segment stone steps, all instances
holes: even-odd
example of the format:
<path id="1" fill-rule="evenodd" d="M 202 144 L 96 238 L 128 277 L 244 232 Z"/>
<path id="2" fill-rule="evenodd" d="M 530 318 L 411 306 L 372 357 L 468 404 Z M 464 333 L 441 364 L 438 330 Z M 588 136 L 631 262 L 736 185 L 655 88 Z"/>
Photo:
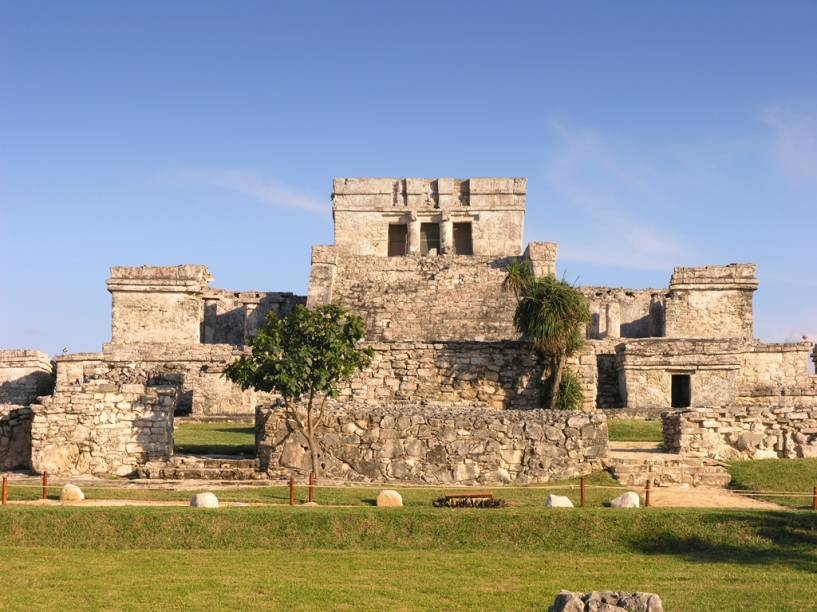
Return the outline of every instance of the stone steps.
<path id="1" fill-rule="evenodd" d="M 145 464 L 138 472 L 139 477 L 149 479 L 182 480 L 188 479 L 237 481 L 242 480 L 259 480 L 266 479 L 266 474 L 260 472 L 258 458 L 238 458 L 229 456 L 189 455 L 175 455 L 167 461 L 152 461 Z"/>
<path id="2" fill-rule="evenodd" d="M 611 443 L 610 451 L 604 462 L 607 470 L 624 486 L 644 487 L 649 479 L 653 486 L 687 485 L 692 486 L 726 487 L 732 479 L 722 463 L 708 459 L 662 452 L 657 448 L 633 448 Z"/>

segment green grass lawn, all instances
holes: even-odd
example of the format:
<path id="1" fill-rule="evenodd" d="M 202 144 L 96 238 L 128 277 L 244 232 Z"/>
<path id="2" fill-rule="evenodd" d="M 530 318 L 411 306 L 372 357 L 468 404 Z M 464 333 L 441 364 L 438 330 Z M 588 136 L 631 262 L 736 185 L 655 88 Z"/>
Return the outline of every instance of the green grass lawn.
<path id="1" fill-rule="evenodd" d="M 255 455 L 254 423 L 204 423 L 178 422 L 174 430 L 174 449 L 176 453 L 199 454 Z"/>
<path id="2" fill-rule="evenodd" d="M 568 496 L 577 507 L 580 503 L 579 478 L 528 487 L 480 487 L 479 489 L 493 492 L 495 496 L 505 499 L 511 507 L 542 507 L 549 493 Z M 128 487 L 125 482 L 114 481 L 91 486 L 81 486 L 88 499 L 131 499 L 188 501 L 194 491 L 179 491 Z M 320 481 L 316 490 L 316 500 L 323 505 L 371 506 L 377 494 L 385 486 L 321 486 Z M 257 486 L 229 487 L 216 489 L 217 496 L 223 501 L 274 504 L 288 504 L 289 496 L 288 487 L 280 485 L 270 486 L 261 484 Z M 599 507 L 625 490 L 606 471 L 587 476 L 587 502 L 589 506 Z M 406 506 L 429 507 L 432 500 L 451 490 L 442 487 L 433 489 L 405 487 L 395 483 L 386 486 L 400 492 Z M 32 500 L 41 498 L 41 487 L 32 485 L 30 481 L 21 486 L 13 481 L 9 483 L 9 499 L 14 500 Z M 54 480 L 49 491 L 51 500 L 59 498 L 60 485 Z M 296 491 L 298 499 L 304 502 L 307 498 L 308 490 L 306 486 L 297 486 Z"/>
<path id="3" fill-rule="evenodd" d="M 811 508 L 811 495 L 814 486 L 817 486 L 817 459 L 767 459 L 732 462 L 729 468 L 732 479 L 730 487 L 737 490 L 772 492 L 780 491 L 799 492 L 807 497 L 777 497 L 757 496 L 761 499 L 794 508 Z"/>
<path id="4" fill-rule="evenodd" d="M 814 608 L 813 586 L 817 569 L 817 514 L 805 512 L 761 512 L 642 509 L 548 510 L 532 508 L 489 510 L 337 508 L 225 508 L 213 511 L 178 508 L 50 508 L 8 507 L 0 511 L 0 575 L 17 578 L 3 592 L 3 609 L 16 610 L 65 608 L 107 609 L 282 609 L 545 609 L 560 588 L 646 590 L 661 593 L 667 610 L 805 610 Z"/>
<path id="5" fill-rule="evenodd" d="M 608 436 L 610 441 L 638 441 L 659 442 L 663 442 L 662 431 L 662 424 L 660 420 L 643 420 L 612 418 L 608 420 Z"/>

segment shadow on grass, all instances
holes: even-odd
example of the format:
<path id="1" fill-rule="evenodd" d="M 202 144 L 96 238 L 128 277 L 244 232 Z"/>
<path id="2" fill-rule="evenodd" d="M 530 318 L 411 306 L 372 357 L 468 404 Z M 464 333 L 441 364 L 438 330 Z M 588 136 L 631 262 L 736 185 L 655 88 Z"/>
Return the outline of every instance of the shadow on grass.
<path id="1" fill-rule="evenodd" d="M 781 512 L 767 512 L 755 513 L 726 512 L 712 514 L 703 518 L 711 536 L 685 534 L 683 524 L 671 529 L 649 534 L 641 534 L 631 539 L 630 546 L 633 552 L 675 556 L 690 561 L 729 563 L 748 566 L 780 564 L 810 573 L 817 573 L 817 513 Z M 749 529 L 743 531 L 743 537 L 730 538 L 728 534 L 730 523 L 743 522 Z"/>

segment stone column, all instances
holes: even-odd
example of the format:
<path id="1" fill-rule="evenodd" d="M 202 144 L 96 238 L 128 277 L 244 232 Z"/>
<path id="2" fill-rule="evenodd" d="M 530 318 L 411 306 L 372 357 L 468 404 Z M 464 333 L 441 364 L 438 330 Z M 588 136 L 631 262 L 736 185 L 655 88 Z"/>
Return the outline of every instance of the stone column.
<path id="1" fill-rule="evenodd" d="M 420 254 L 420 226 L 421 224 L 415 212 L 411 212 L 410 219 L 408 223 L 408 237 L 407 241 L 408 253 L 410 255 L 416 255 Z"/>
<path id="2" fill-rule="evenodd" d="M 606 329 L 608 338 L 619 338 L 621 325 L 620 305 L 616 302 L 607 303 L 606 310 Z"/>
<path id="3" fill-rule="evenodd" d="M 248 342 L 250 337 L 254 334 L 257 328 L 254 318 L 254 313 L 258 305 L 259 300 L 248 301 L 244 302 L 244 344 Z"/>
<path id="4" fill-rule="evenodd" d="M 454 254 L 453 222 L 449 214 L 443 214 L 441 218 L 440 229 L 440 254 Z"/>
<path id="5" fill-rule="evenodd" d="M 217 308 L 218 298 L 206 297 L 203 299 L 204 307 L 201 341 L 204 343 L 215 343 L 215 332 L 217 313 Z"/>

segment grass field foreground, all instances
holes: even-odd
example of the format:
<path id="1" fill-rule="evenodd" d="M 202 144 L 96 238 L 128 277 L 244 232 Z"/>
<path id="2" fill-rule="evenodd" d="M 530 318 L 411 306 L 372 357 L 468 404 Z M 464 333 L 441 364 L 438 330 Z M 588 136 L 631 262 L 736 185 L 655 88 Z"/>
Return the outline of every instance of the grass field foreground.
<path id="1" fill-rule="evenodd" d="M 215 608 L 308 609 L 543 609 L 561 588 L 646 590 L 660 593 L 668 610 L 804 610 L 813 607 L 812 587 L 817 569 L 817 514 L 801 512 L 750 512 L 647 510 L 550 510 L 527 508 L 496 510 L 321 508 L 227 508 L 211 511 L 182 508 L 50 508 L 8 507 L 0 512 L 0 575 L 26 577 L 15 582 L 4 609 L 23 610 L 61 607 L 68 600 L 81 609 L 211 609 Z"/>
<path id="2" fill-rule="evenodd" d="M 174 449 L 176 453 L 195 454 L 255 455 L 255 441 L 254 424 L 250 422 L 226 423 L 228 422 L 203 423 L 180 421 L 174 426 Z"/>
<path id="3" fill-rule="evenodd" d="M 643 441 L 648 442 L 663 442 L 661 420 L 622 419 L 624 418 L 610 418 L 608 421 L 608 436 L 610 441 L 635 442 Z"/>
<path id="4" fill-rule="evenodd" d="M 739 491 L 786 492 L 797 492 L 802 497 L 772 496 L 758 496 L 758 498 L 792 508 L 806 509 L 811 507 L 813 489 L 817 484 L 817 459 L 773 459 L 738 461 L 729 464 L 729 470 L 732 480 L 729 487 Z"/>

